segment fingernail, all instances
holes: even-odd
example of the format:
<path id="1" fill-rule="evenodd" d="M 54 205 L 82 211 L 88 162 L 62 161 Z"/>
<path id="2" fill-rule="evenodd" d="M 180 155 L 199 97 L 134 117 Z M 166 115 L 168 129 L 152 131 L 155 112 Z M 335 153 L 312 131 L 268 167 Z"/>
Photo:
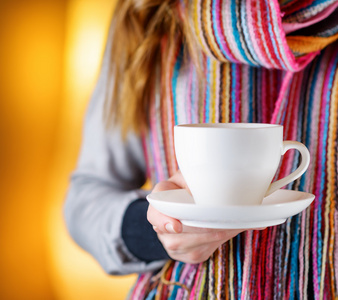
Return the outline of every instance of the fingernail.
<path id="1" fill-rule="evenodd" d="M 174 229 L 172 224 L 171 223 L 167 223 L 166 225 L 165 223 L 165 229 L 168 231 L 166 232 L 172 233 L 176 233 Z"/>

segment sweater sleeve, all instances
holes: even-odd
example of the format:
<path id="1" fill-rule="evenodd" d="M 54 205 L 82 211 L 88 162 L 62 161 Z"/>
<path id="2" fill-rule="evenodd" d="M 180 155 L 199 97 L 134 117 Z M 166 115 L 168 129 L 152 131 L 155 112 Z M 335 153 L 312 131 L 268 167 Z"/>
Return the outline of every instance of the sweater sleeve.
<path id="1" fill-rule="evenodd" d="M 74 240 L 84 249 L 93 255 L 107 273 L 112 274 L 127 274 L 137 272 L 143 272 L 157 269 L 163 265 L 166 260 L 145 261 L 131 253 L 122 237 L 122 225 L 125 214 L 132 202 L 145 197 L 147 192 L 139 188 L 145 183 L 145 165 L 142 144 L 139 137 L 131 133 L 127 136 L 126 140 L 122 140 L 119 128 L 106 129 L 103 119 L 104 102 L 108 85 L 108 65 L 111 43 L 108 38 L 108 45 L 105 53 L 100 76 L 88 108 L 85 123 L 81 151 L 76 169 L 72 175 L 70 184 L 64 207 L 64 214 L 67 227 Z"/>

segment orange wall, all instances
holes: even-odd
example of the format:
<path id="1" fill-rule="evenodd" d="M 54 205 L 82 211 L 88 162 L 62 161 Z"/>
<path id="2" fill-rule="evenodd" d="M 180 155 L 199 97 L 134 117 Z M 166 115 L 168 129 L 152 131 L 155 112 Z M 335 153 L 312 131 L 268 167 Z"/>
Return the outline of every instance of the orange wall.
<path id="1" fill-rule="evenodd" d="M 77 247 L 69 237 L 63 223 L 62 206 L 67 187 L 69 174 L 74 167 L 79 147 L 83 114 L 95 80 L 110 17 L 115 1 L 101 0 L 21 0 L 17 1 L 0 1 L 0 179 L 1 200 L 0 205 L 0 299 L 60 299 L 64 300 L 81 299 L 123 299 L 136 276 L 118 277 L 107 276 L 90 256 Z"/>

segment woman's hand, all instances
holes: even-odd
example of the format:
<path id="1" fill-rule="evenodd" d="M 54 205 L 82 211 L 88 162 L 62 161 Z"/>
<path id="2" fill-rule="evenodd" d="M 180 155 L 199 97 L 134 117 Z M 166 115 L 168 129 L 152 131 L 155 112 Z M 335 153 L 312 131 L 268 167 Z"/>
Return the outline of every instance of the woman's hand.
<path id="1" fill-rule="evenodd" d="M 149 222 L 152 224 L 154 229 L 157 233 L 159 239 L 170 257 L 175 260 L 193 264 L 206 261 L 214 252 L 217 248 L 230 239 L 242 232 L 244 230 L 212 229 L 191 227 L 185 226 L 178 220 L 165 215 L 161 213 L 149 205 L 147 217 Z M 166 190 L 188 188 L 181 173 L 179 171 L 166 181 L 163 181 L 159 183 L 154 187 L 153 192 L 157 192 Z"/>

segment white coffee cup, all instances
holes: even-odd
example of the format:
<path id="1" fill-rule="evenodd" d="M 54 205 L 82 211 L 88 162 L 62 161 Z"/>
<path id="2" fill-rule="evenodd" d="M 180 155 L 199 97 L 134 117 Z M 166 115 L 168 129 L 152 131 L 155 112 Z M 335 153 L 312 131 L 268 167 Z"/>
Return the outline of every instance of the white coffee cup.
<path id="1" fill-rule="evenodd" d="M 193 196 L 195 203 L 199 205 L 258 205 L 262 203 L 263 198 L 298 178 L 307 170 L 310 160 L 310 154 L 306 147 L 301 143 L 294 141 L 283 141 L 283 126 L 270 124 L 250 123 L 225 123 L 223 124 L 195 124 L 177 125 L 174 129 L 175 152 L 179 168 Z M 288 149 L 297 149 L 301 155 L 301 164 L 294 172 L 281 179 L 271 183 L 279 165 L 282 156 Z"/>

